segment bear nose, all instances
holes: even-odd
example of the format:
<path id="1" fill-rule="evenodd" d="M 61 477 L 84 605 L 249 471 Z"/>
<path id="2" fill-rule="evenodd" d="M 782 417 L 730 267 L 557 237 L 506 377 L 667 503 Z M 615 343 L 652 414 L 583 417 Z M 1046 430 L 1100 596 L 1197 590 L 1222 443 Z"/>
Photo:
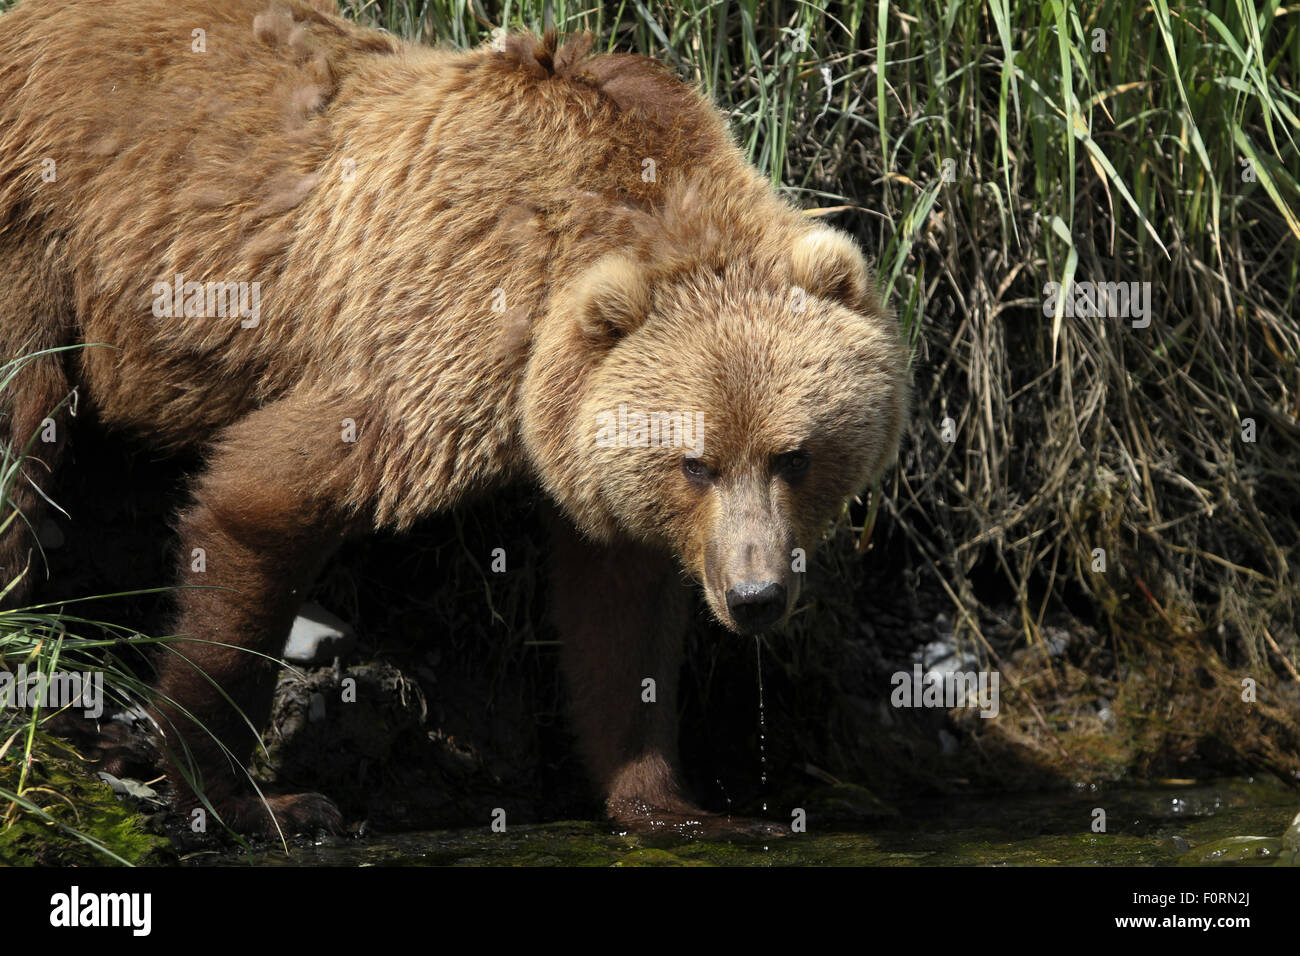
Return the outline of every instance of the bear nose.
<path id="1" fill-rule="evenodd" d="M 776 581 L 765 582 L 742 582 L 729 589 L 726 593 L 727 606 L 732 618 L 743 632 L 752 633 L 764 630 L 778 621 L 786 610 L 787 591 L 784 585 Z"/>

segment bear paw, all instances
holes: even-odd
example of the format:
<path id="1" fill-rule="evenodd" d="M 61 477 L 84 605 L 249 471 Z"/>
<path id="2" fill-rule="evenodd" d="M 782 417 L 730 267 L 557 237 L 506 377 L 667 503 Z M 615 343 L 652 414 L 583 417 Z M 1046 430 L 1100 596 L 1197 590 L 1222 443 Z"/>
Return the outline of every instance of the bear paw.
<path id="1" fill-rule="evenodd" d="M 314 834 L 321 831 L 336 835 L 342 832 L 342 815 L 335 803 L 324 795 L 312 792 L 238 796 L 219 801 L 213 805 L 224 824 L 237 832 L 274 838 L 278 838 L 281 832 L 286 836 L 293 834 Z"/>

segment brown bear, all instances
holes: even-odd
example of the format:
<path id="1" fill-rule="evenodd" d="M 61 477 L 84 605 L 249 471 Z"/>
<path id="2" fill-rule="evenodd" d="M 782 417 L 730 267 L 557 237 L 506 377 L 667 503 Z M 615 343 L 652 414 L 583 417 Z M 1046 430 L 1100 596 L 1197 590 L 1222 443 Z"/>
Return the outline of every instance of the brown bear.
<path id="1" fill-rule="evenodd" d="M 202 448 L 205 465 L 179 518 L 178 642 L 161 659 L 156 709 L 179 811 L 199 805 L 180 768 L 193 766 L 222 821 L 243 831 L 338 824 L 335 807 L 319 794 L 274 794 L 267 805 L 242 787 L 229 760 L 246 761 L 266 712 L 290 623 L 323 563 L 346 536 L 411 522 L 517 480 L 535 483 L 557 507 L 553 602 L 577 738 L 610 815 L 635 822 L 697 813 L 677 780 L 675 691 L 688 604 L 682 573 L 699 584 L 716 619 L 743 635 L 779 626 L 799 595 L 798 556 L 894 456 L 907 406 L 906 351 L 852 240 L 803 216 L 745 161 L 714 106 L 652 59 L 589 53 L 591 40 L 516 35 L 470 53 L 415 47 L 299 0 L 24 0 L 0 19 L 0 335 L 4 356 L 33 355 L 4 397 L 3 440 L 31 455 L 11 496 L 32 524 L 60 452 L 61 426 L 74 385 L 109 427 L 139 435 L 159 449 Z M 27 523 L 13 522 L 1 543 L 0 570 L 7 581 L 31 559 Z M 657 681 L 657 703 L 642 703 L 645 679 Z"/>

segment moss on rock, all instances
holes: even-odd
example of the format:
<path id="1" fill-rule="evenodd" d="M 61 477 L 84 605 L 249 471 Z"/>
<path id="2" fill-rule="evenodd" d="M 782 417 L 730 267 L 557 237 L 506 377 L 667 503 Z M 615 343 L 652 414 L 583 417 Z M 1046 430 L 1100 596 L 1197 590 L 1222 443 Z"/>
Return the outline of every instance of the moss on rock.
<path id="1" fill-rule="evenodd" d="M 163 865 L 177 862 L 169 839 L 148 831 L 145 818 L 117 800 L 111 787 L 98 778 L 88 764 L 73 749 L 60 741 L 38 735 L 34 743 L 22 797 L 42 810 L 46 818 L 11 801 L 0 801 L 0 863 L 7 865 L 77 866 L 125 863 L 133 865 Z M 17 791 L 24 752 L 14 747 L 0 763 L 0 789 L 12 794 Z"/>

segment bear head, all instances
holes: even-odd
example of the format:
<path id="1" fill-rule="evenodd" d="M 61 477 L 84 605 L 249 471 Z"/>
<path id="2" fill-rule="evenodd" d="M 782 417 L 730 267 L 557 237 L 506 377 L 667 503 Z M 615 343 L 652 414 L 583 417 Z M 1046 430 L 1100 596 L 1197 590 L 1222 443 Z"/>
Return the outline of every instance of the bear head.
<path id="1" fill-rule="evenodd" d="M 880 307 L 870 270 L 855 244 L 843 233 L 802 220 L 771 255 L 724 253 L 662 268 L 654 261 L 615 252 L 596 262 L 557 296 L 532 348 L 524 390 L 524 436 L 538 479 L 583 532 L 601 541 L 624 537 L 671 550 L 702 590 L 718 621 L 738 633 L 759 633 L 783 622 L 798 597 L 801 563 L 849 498 L 863 491 L 894 457 L 908 408 L 908 356 L 895 321 Z"/>

